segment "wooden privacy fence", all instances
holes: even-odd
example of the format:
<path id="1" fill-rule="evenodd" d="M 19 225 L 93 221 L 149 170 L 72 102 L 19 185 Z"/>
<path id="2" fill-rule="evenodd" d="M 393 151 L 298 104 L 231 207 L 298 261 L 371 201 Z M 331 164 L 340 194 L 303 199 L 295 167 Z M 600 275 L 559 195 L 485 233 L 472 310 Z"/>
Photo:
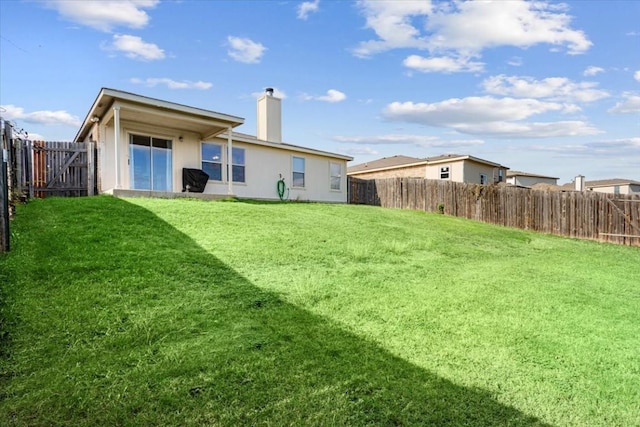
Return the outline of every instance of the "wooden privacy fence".
<path id="1" fill-rule="evenodd" d="M 16 140 L 14 145 L 16 162 L 17 191 L 21 194 L 27 194 L 31 198 L 43 198 L 49 196 L 72 197 L 91 195 L 95 194 L 95 149 L 93 143 L 51 142 L 37 141 L 24 141 Z"/>
<path id="2" fill-rule="evenodd" d="M 365 180 L 348 177 L 349 203 L 437 212 L 495 224 L 571 237 L 589 239 L 627 245 L 640 246 L 640 195 L 615 195 L 590 191 L 580 192 L 561 192 L 539 191 L 509 186 L 468 184 L 439 180 L 430 180 L 414 178 L 397 178 Z"/>

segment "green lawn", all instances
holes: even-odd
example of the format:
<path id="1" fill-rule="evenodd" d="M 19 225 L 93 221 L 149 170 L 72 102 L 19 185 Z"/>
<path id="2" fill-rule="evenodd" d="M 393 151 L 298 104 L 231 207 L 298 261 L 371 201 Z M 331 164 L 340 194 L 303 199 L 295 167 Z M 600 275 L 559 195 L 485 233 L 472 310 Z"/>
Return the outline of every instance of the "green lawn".
<path id="1" fill-rule="evenodd" d="M 640 425 L 640 249 L 523 232 L 435 214 L 360 206 L 291 203 L 208 202 L 192 200 L 118 199 L 105 197 L 37 200 L 20 207 L 12 227 L 12 252 L 0 256 L 1 349 L 0 362 L 0 425 L 32 426 L 191 425 L 524 425 L 623 426 Z"/>

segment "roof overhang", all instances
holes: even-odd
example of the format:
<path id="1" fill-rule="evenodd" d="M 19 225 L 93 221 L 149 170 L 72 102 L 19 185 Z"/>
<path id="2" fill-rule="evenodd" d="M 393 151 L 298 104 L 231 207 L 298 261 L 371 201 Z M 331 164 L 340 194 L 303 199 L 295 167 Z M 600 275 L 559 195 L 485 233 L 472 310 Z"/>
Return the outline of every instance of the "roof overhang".
<path id="1" fill-rule="evenodd" d="M 73 141 L 84 141 L 96 121 L 107 123 L 113 115 L 113 107 L 120 107 L 120 120 L 135 122 L 153 126 L 176 129 L 186 132 L 193 132 L 199 134 L 202 139 L 207 139 L 244 123 L 244 118 L 183 105 L 112 89 L 102 88 L 91 108 L 86 116 L 80 129 L 76 135 Z"/>
<path id="2" fill-rule="evenodd" d="M 427 158 L 428 164 L 432 165 L 462 161 L 468 160 L 473 162 L 487 165 L 498 168 L 509 169 L 509 168 L 500 164 L 486 160 L 482 159 L 469 155 L 464 155 L 462 156 L 457 156 L 438 158 Z"/>
<path id="3" fill-rule="evenodd" d="M 236 132 L 232 132 L 232 140 L 235 142 L 239 142 L 262 146 L 282 150 L 284 150 L 333 158 L 348 161 L 354 160 L 352 156 L 345 155 L 326 151 L 284 143 L 277 143 L 259 139 L 250 135 L 240 133 Z M 228 135 L 226 132 L 216 136 L 219 138 L 226 139 Z"/>
<path id="4" fill-rule="evenodd" d="M 507 172 L 507 176 L 508 178 L 515 177 L 527 177 L 534 178 L 553 179 L 557 180 L 560 178 L 558 177 L 554 177 L 537 174 L 530 173 L 518 171 L 509 171 Z"/>

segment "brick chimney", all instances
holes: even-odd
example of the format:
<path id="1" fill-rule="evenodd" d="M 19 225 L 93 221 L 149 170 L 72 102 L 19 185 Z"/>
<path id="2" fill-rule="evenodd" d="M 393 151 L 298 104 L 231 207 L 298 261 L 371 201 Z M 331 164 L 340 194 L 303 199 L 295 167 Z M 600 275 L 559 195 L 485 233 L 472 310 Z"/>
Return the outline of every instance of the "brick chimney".
<path id="1" fill-rule="evenodd" d="M 263 140 L 276 143 L 282 143 L 281 118 L 281 99 L 274 96 L 274 88 L 266 88 L 264 94 L 257 100 L 257 138 Z"/>

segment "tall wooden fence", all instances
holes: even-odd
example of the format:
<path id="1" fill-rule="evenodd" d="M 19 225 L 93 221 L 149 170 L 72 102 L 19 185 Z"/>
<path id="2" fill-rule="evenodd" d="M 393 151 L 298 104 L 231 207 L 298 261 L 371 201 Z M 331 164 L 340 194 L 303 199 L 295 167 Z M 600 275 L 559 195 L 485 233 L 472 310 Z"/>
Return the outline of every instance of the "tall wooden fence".
<path id="1" fill-rule="evenodd" d="M 571 237 L 597 240 L 626 245 L 640 246 L 640 195 L 615 195 L 590 191 L 580 192 L 561 192 L 541 191 L 498 185 L 483 185 L 459 183 L 448 181 L 411 178 L 399 178 L 364 180 L 350 177 L 348 181 L 349 203 L 437 212 L 495 224 Z"/>
<path id="2" fill-rule="evenodd" d="M 14 144 L 16 163 L 16 191 L 31 198 L 44 198 L 48 196 L 71 197 L 85 196 L 95 194 L 95 149 L 93 143 L 26 141 L 16 140 Z"/>

